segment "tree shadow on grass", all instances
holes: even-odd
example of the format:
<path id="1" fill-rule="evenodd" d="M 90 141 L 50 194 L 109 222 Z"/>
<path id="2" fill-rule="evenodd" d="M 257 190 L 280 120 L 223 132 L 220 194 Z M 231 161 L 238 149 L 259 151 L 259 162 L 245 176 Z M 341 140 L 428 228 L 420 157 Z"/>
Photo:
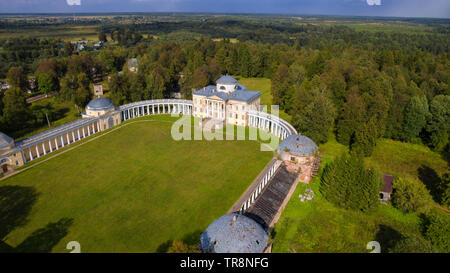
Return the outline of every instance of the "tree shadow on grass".
<path id="1" fill-rule="evenodd" d="M 402 237 L 401 233 L 390 227 L 385 225 L 379 225 L 379 229 L 376 235 L 375 240 L 379 242 L 381 247 L 381 252 L 383 253 L 387 253 L 389 249 L 393 247 Z"/>
<path id="2" fill-rule="evenodd" d="M 4 186 L 0 188 L 0 240 L 4 239 L 10 232 L 17 228 L 26 224 L 28 216 L 33 206 L 37 199 L 38 195 L 35 189 L 31 187 L 11 186 Z"/>
<path id="3" fill-rule="evenodd" d="M 35 231 L 20 244 L 16 247 L 15 252 L 49 253 L 57 243 L 68 234 L 68 229 L 73 223 L 73 219 L 69 218 L 61 218 L 58 222 L 52 223 L 47 224 L 44 228 L 39 229 Z"/>
<path id="4" fill-rule="evenodd" d="M 49 223 L 46 227 L 36 230 L 19 245 L 15 248 L 3 241 L 5 237 L 15 229 L 26 225 L 29 214 L 39 195 L 33 187 L 9 186 L 2 186 L 0 189 L 0 253 L 5 252 L 50 252 L 55 245 L 68 234 L 68 228 L 73 224 L 73 219 L 63 218 L 55 223 Z"/>
<path id="5" fill-rule="evenodd" d="M 420 180 L 424 183 L 426 187 L 430 192 L 431 196 L 432 196 L 434 201 L 438 203 L 441 203 L 441 199 L 443 194 L 442 181 L 440 177 L 435 170 L 425 165 L 422 165 L 422 166 L 418 168 L 418 176 Z"/>
<path id="6" fill-rule="evenodd" d="M 172 247 L 173 241 L 173 240 L 167 240 L 167 241 L 159 245 L 156 251 L 158 253 L 166 253 L 169 249 L 171 245 Z"/>

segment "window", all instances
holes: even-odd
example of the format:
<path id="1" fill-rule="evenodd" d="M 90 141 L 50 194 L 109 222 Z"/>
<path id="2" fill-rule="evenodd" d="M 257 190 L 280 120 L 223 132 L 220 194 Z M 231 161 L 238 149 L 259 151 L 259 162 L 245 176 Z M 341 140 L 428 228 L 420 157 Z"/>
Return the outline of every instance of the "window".
<path id="1" fill-rule="evenodd" d="M 220 90 L 225 90 L 226 89 L 225 86 L 220 86 Z"/>
<path id="2" fill-rule="evenodd" d="M 242 110 L 245 110 L 245 106 L 243 104 L 242 106 Z"/>
<path id="3" fill-rule="evenodd" d="M 295 157 L 291 157 L 290 160 L 292 161 L 296 161 L 296 158 Z"/>

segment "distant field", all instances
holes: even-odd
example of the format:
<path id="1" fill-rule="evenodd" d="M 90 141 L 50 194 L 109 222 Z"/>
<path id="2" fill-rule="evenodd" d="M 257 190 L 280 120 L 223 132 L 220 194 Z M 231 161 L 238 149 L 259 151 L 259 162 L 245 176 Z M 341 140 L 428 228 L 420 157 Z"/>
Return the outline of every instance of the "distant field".
<path id="1" fill-rule="evenodd" d="M 15 38 L 22 37 L 45 38 L 50 38 L 61 39 L 67 41 L 84 39 L 98 41 L 98 26 L 78 26 L 64 25 L 66 26 L 61 26 L 29 27 L 21 29 L 0 29 L 0 39 Z"/>
<path id="2" fill-rule="evenodd" d="M 362 252 L 367 253 L 366 244 L 370 241 L 376 240 L 380 242 L 383 253 L 389 247 L 393 240 L 399 239 L 400 235 L 414 234 L 421 237 L 421 224 L 420 215 L 415 213 L 403 213 L 390 205 L 382 206 L 375 212 L 369 215 L 354 211 L 337 208 L 322 197 L 319 191 L 320 177 L 315 177 L 310 185 L 299 184 L 275 228 L 273 252 Z M 431 151 L 424 146 L 382 139 L 378 141 L 377 146 L 372 156 L 366 159 L 368 166 L 377 167 L 384 174 L 391 174 L 397 177 L 420 180 L 425 178 L 419 176 L 420 170 L 425 170 L 431 178 L 434 172 L 441 176 L 447 169 L 447 162 L 438 154 Z M 320 150 L 323 157 L 322 168 L 347 148 L 331 138 L 329 142 L 320 146 Z M 306 188 L 312 188 L 317 197 L 311 202 L 302 204 L 298 196 L 304 193 Z"/>
<path id="3" fill-rule="evenodd" d="M 165 251 L 172 240 L 182 240 L 188 243 L 197 243 L 201 232 L 215 219 L 226 213 L 273 156 L 272 152 L 261 152 L 259 143 L 255 141 L 174 141 L 170 134 L 173 118 L 165 116 L 143 118 L 156 121 L 131 124 L 14 176 L 0 183 L 0 209 L 3 215 L 11 215 L 8 219 L 0 219 L 0 232 L 0 236 L 6 244 L 20 251 L 67 252 L 66 245 L 69 241 L 80 241 L 82 252 L 154 252 Z"/>

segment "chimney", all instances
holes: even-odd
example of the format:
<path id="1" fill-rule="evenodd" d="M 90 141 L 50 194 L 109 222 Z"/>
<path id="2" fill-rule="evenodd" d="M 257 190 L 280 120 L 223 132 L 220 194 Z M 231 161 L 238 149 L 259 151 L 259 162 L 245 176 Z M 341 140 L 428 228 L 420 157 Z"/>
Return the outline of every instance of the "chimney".
<path id="1" fill-rule="evenodd" d="M 237 218 L 237 216 L 235 214 L 233 217 L 233 222 L 236 222 Z"/>

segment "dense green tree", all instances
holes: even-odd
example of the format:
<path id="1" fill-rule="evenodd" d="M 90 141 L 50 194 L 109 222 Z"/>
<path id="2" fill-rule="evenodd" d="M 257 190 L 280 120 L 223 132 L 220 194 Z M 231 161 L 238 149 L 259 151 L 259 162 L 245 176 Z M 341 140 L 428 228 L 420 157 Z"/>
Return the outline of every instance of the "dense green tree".
<path id="1" fill-rule="evenodd" d="M 428 104 L 427 100 L 425 96 L 415 96 L 411 98 L 409 103 L 405 109 L 403 125 L 402 126 L 399 134 L 401 139 L 405 141 L 412 142 L 419 137 L 419 134 L 426 125 L 429 118 L 429 113 Z"/>
<path id="2" fill-rule="evenodd" d="M 52 75 L 45 73 L 40 73 L 37 78 L 38 86 L 38 90 L 43 93 L 48 94 L 52 92 L 57 90 L 56 80 L 55 79 Z"/>
<path id="3" fill-rule="evenodd" d="M 334 122 L 335 110 L 333 103 L 323 94 L 318 94 L 306 107 L 298 108 L 294 111 L 292 119 L 292 123 L 300 133 L 301 131 L 303 135 L 305 135 L 311 138 L 314 142 L 318 143 L 324 143 L 328 141 L 328 133 Z"/>
<path id="4" fill-rule="evenodd" d="M 336 135 L 337 141 L 349 147 L 352 143 L 352 140 L 354 140 L 356 130 L 365 122 L 366 114 L 366 109 L 365 102 L 357 92 L 353 92 L 348 95 L 346 103 L 343 106 L 343 108 L 337 122 Z"/>
<path id="5" fill-rule="evenodd" d="M 350 149 L 356 153 L 365 157 L 371 156 L 374 149 L 376 145 L 377 134 L 376 125 L 374 121 L 376 119 L 372 118 L 367 122 L 363 122 L 355 129 L 353 137 L 350 142 Z"/>
<path id="6" fill-rule="evenodd" d="M 439 152 L 443 151 L 449 142 L 450 118 L 450 96 L 444 95 L 438 95 L 432 100 L 430 104 L 430 108 L 431 118 L 427 126 L 427 130 L 430 136 L 430 145 L 434 150 Z"/>
<path id="7" fill-rule="evenodd" d="M 9 130 L 15 130 L 19 129 L 26 124 L 29 114 L 26 103 L 26 99 L 24 94 L 22 90 L 18 87 L 10 87 L 5 93 L 3 100 L 3 118 L 5 123 Z"/>
<path id="8" fill-rule="evenodd" d="M 271 92 L 273 97 L 272 102 L 275 105 L 279 105 L 281 109 L 284 109 L 285 101 L 284 97 L 291 92 L 292 84 L 291 78 L 288 66 L 282 63 L 278 68 L 273 77 L 271 83 Z"/>
<path id="9" fill-rule="evenodd" d="M 405 180 L 400 178 L 395 179 L 393 187 L 394 191 L 391 199 L 393 206 L 405 212 L 424 212 L 428 211 L 432 203 L 432 199 L 430 194 L 423 183 L 416 181 Z"/>
<path id="10" fill-rule="evenodd" d="M 23 68 L 21 67 L 11 67 L 8 72 L 7 77 L 8 82 L 10 86 L 14 88 L 18 88 L 23 91 L 25 91 L 28 85 L 27 80 L 27 78 Z"/>
<path id="11" fill-rule="evenodd" d="M 111 101 L 116 105 L 121 105 L 127 103 L 131 101 L 129 97 L 129 86 L 128 77 L 125 75 L 121 75 L 116 73 L 112 75 L 108 82 L 109 86 L 109 90 L 111 94 L 110 97 Z"/>
<path id="12" fill-rule="evenodd" d="M 378 197 L 380 186 L 380 179 L 377 171 L 365 169 L 362 157 L 352 154 L 344 154 L 338 157 L 331 163 L 325 166 L 321 180 L 320 191 L 326 199 L 335 205 L 343 208 L 364 211 L 371 211 L 378 206 L 379 202 Z"/>

